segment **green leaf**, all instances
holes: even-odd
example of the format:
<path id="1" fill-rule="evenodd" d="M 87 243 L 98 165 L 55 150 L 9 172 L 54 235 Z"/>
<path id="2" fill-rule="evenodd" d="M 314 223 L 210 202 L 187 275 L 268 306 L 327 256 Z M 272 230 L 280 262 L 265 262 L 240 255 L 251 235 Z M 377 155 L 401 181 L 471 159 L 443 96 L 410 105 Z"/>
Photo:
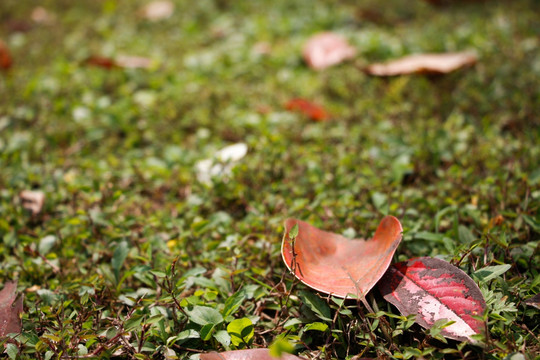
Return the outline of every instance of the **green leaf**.
<path id="1" fill-rule="evenodd" d="M 373 192 L 371 196 L 373 204 L 378 211 L 384 215 L 388 215 L 388 202 L 387 195 L 384 194 L 379 192 Z"/>
<path id="2" fill-rule="evenodd" d="M 209 325 L 207 324 L 217 325 L 223 322 L 223 318 L 221 314 L 215 309 L 210 307 L 202 306 L 194 306 L 192 310 L 186 310 L 190 320 L 194 323 L 201 325 Z"/>
<path id="3" fill-rule="evenodd" d="M 200 333 L 201 339 L 204 341 L 208 341 L 212 336 L 214 328 L 215 330 L 215 325 L 213 324 L 206 324 L 201 328 Z"/>
<path id="4" fill-rule="evenodd" d="M 301 298 L 305 305 L 309 307 L 317 316 L 323 320 L 331 322 L 331 313 L 330 309 L 325 301 L 315 294 L 308 291 L 299 291 L 299 297 Z"/>
<path id="5" fill-rule="evenodd" d="M 238 346 L 242 344 L 249 345 L 250 341 L 253 337 L 254 333 L 254 327 L 252 321 L 248 318 L 244 318 L 238 319 L 232 321 L 227 327 L 227 332 L 230 334 L 233 345 Z"/>
<path id="6" fill-rule="evenodd" d="M 13 343 L 8 343 L 6 346 L 6 350 L 5 350 L 8 355 L 10 359 L 15 360 L 19 351 L 16 345 L 12 344 Z"/>
<path id="7" fill-rule="evenodd" d="M 460 242 L 467 244 L 473 242 L 476 238 L 470 230 L 466 227 L 462 225 L 459 225 L 458 230 L 458 234 Z"/>
<path id="8" fill-rule="evenodd" d="M 121 268 L 129 252 L 129 248 L 127 242 L 125 241 L 121 241 L 117 246 L 113 254 L 112 260 L 111 261 L 111 265 L 115 273 L 116 279 L 120 278 L 119 277 L 119 271 Z"/>
<path id="9" fill-rule="evenodd" d="M 483 282 L 487 282 L 503 274 L 511 268 L 512 266 L 508 264 L 502 264 L 504 265 L 488 266 L 480 269 L 474 272 L 473 275 L 475 277 L 480 281 Z"/>
<path id="10" fill-rule="evenodd" d="M 328 330 L 328 325 L 320 322 L 316 322 L 308 324 L 302 329 L 305 331 L 309 331 L 311 330 L 324 332 Z"/>
<path id="11" fill-rule="evenodd" d="M 294 239 L 298 236 L 299 230 L 298 224 L 295 224 L 289 231 L 289 237 L 290 239 Z"/>
<path id="12" fill-rule="evenodd" d="M 291 354 L 294 350 L 294 346 L 286 340 L 282 338 L 279 338 L 276 340 L 270 345 L 269 350 L 270 355 L 274 357 L 279 358 L 284 354 Z"/>
<path id="13" fill-rule="evenodd" d="M 56 243 L 57 239 L 56 236 L 52 235 L 48 235 L 41 239 L 39 245 L 38 250 L 40 254 L 45 255 L 53 248 Z"/>
<path id="14" fill-rule="evenodd" d="M 220 330 L 214 334 L 214 338 L 222 345 L 226 348 L 227 348 L 230 346 L 231 342 L 231 337 L 228 332 L 224 330 Z"/>
<path id="15" fill-rule="evenodd" d="M 225 302 L 224 308 L 222 313 L 224 317 L 226 317 L 234 314 L 246 299 L 245 291 L 241 290 L 240 290 L 227 299 Z"/>

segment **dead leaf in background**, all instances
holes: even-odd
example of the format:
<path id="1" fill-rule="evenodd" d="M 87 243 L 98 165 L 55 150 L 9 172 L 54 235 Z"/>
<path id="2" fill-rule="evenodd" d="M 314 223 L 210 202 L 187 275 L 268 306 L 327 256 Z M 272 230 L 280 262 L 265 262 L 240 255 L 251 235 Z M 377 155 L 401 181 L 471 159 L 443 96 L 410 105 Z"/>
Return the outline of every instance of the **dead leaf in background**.
<path id="1" fill-rule="evenodd" d="M 477 55 L 471 52 L 459 52 L 455 53 L 425 54 L 412 55 L 384 63 L 376 63 L 368 66 L 366 70 L 369 74 L 377 76 L 392 76 L 419 73 L 438 74 L 443 74 L 451 72 L 463 67 L 474 65 L 477 61 Z"/>
<path id="2" fill-rule="evenodd" d="M 535 307 L 539 309 L 540 309 L 540 293 L 533 297 L 526 300 L 525 299 L 525 304 Z"/>
<path id="3" fill-rule="evenodd" d="M 106 57 L 98 56 L 91 56 L 84 62 L 89 65 L 100 67 L 107 69 L 117 68 L 136 69 L 146 69 L 150 68 L 152 64 L 152 60 L 148 58 L 135 56 L 122 56 L 122 55 L 115 58 Z"/>
<path id="4" fill-rule="evenodd" d="M 315 290 L 343 298 L 357 295 L 361 300 L 385 273 L 402 238 L 402 227 L 399 221 L 393 216 L 386 216 L 379 225 L 372 239 L 366 241 L 358 239 L 351 240 L 341 235 L 324 231 L 302 221 L 294 219 L 288 219 L 285 223 L 285 233 L 282 244 L 282 257 L 289 270 L 301 281 Z"/>
<path id="5" fill-rule="evenodd" d="M 312 36 L 306 43 L 303 48 L 302 54 L 305 61 L 310 67 L 317 70 L 321 70 L 340 63 L 348 59 L 353 58 L 356 54 L 356 49 L 350 45 L 344 37 L 330 32 L 324 32 Z"/>
<path id="6" fill-rule="evenodd" d="M 11 333 L 20 333 L 22 328 L 21 320 L 19 314 L 23 312 L 23 299 L 22 295 L 17 298 L 17 280 L 12 282 L 7 282 L 4 287 L 0 292 L 0 337 L 4 336 Z"/>
<path id="7" fill-rule="evenodd" d="M 45 199 L 45 195 L 42 191 L 38 191 L 24 190 L 19 195 L 23 208 L 32 212 L 33 215 L 40 213 L 43 207 Z"/>
<path id="8" fill-rule="evenodd" d="M 40 24 L 47 25 L 53 24 L 56 18 L 54 14 L 45 9 L 44 7 L 38 6 L 32 10 L 30 17 L 36 24 Z"/>
<path id="9" fill-rule="evenodd" d="M 308 100 L 301 98 L 292 99 L 285 104 L 285 109 L 292 111 L 296 111 L 301 113 L 306 116 L 312 120 L 317 121 L 324 121 L 329 119 L 329 115 L 323 107 Z"/>
<path id="10" fill-rule="evenodd" d="M 248 349 L 242 350 L 228 351 L 220 353 L 215 352 L 202 354 L 200 356 L 200 360 L 302 360 L 304 359 L 294 355 L 288 354 L 284 354 L 280 357 L 275 357 L 271 356 L 268 349 Z"/>
<path id="11" fill-rule="evenodd" d="M 12 65 L 12 58 L 9 50 L 6 44 L 1 40 L 0 41 L 0 69 L 9 69 Z"/>
<path id="12" fill-rule="evenodd" d="M 139 15 L 143 18 L 147 19 L 151 21 L 157 21 L 162 20 L 168 18 L 173 15 L 174 9 L 174 5 L 171 1 L 163 0 L 159 0 L 157 1 L 153 1 L 149 3 L 142 7 L 139 11 Z"/>

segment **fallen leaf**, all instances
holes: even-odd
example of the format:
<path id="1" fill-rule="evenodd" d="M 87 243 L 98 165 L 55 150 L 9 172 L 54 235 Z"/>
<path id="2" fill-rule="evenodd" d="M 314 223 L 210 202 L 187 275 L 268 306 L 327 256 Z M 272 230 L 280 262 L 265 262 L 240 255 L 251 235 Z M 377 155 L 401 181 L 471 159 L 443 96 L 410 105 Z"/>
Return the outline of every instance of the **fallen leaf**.
<path id="1" fill-rule="evenodd" d="M 289 354 L 285 354 L 280 357 L 274 357 L 270 355 L 268 349 L 248 349 L 246 350 L 239 350 L 222 352 L 220 353 L 214 352 L 202 354 L 200 356 L 200 360 L 281 360 L 302 360 L 303 358 Z"/>
<path id="2" fill-rule="evenodd" d="M 425 54 L 417 54 L 408 56 L 395 60 L 384 63 L 376 63 L 367 67 L 366 70 L 369 74 L 379 76 L 392 76 L 419 73 L 442 74 L 448 73 L 463 67 L 472 65 L 477 62 L 477 55 L 471 52 L 459 52 L 455 53 Z"/>
<path id="3" fill-rule="evenodd" d="M 146 69 L 150 68 L 152 64 L 152 60 L 148 58 L 144 57 L 136 56 L 131 56 L 121 55 L 116 58 L 116 65 L 122 68 L 131 68 L 135 69 L 138 68 L 142 68 Z"/>
<path id="4" fill-rule="evenodd" d="M 461 341 L 476 342 L 471 336 L 484 332 L 484 322 L 475 318 L 475 316 L 482 316 L 486 307 L 486 303 L 477 285 L 465 272 L 443 260 L 429 257 L 422 257 L 392 265 L 378 284 L 381 293 L 386 300 L 395 305 L 403 316 L 415 314 L 417 323 L 426 328 L 430 328 L 436 321 L 444 319 L 455 322 L 441 330 L 441 334 L 445 337 Z"/>
<path id="5" fill-rule="evenodd" d="M 202 160 L 198 161 L 195 165 L 198 180 L 203 183 L 210 184 L 213 177 L 222 176 L 229 176 L 235 164 L 247 154 L 247 145 L 243 143 L 238 143 L 226 147 L 216 152 L 212 158 Z"/>
<path id="6" fill-rule="evenodd" d="M 352 295 L 362 299 L 384 274 L 390 263 L 393 255 L 402 238 L 402 228 L 400 223 L 394 216 L 386 216 L 381 222 L 377 229 L 373 238 L 367 241 L 359 240 L 351 240 L 340 235 L 321 230 L 302 221 L 288 218 L 285 222 L 285 233 L 282 244 L 282 254 L 284 262 L 300 281 L 316 290 L 342 298 Z M 298 229 L 298 234 L 292 241 L 289 236 Z"/>
<path id="7" fill-rule="evenodd" d="M 324 121 L 328 119 L 329 115 L 323 107 L 308 100 L 301 98 L 290 99 L 285 105 L 285 109 L 292 111 L 296 111 L 301 113 L 306 116 L 312 120 L 317 121 Z"/>
<path id="8" fill-rule="evenodd" d="M 24 190 L 19 195 L 23 208 L 32 212 L 33 215 L 40 213 L 43 207 L 45 199 L 45 195 L 42 191 L 38 191 Z"/>
<path id="9" fill-rule="evenodd" d="M 168 18 L 173 15 L 174 9 L 174 5 L 171 1 L 163 0 L 158 1 L 153 1 L 149 3 L 142 7 L 139 11 L 139 15 L 144 18 L 153 21 L 157 21 L 162 20 Z"/>
<path id="10" fill-rule="evenodd" d="M 17 280 L 12 282 L 7 282 L 4 287 L 0 292 L 0 337 L 4 336 L 11 333 L 20 333 L 22 328 L 21 320 L 19 315 L 23 310 L 23 297 L 22 295 L 17 298 Z"/>
<path id="11" fill-rule="evenodd" d="M 321 70 L 340 63 L 348 59 L 353 58 L 356 54 L 356 49 L 349 44 L 345 38 L 337 34 L 330 32 L 324 32 L 312 36 L 305 44 L 302 53 L 305 61 L 312 69 Z"/>
<path id="12" fill-rule="evenodd" d="M 86 64 L 104 68 L 108 69 L 117 68 L 125 68 L 136 69 L 141 68 L 146 69 L 150 68 L 152 64 L 152 60 L 148 58 L 135 56 L 119 56 L 115 58 L 104 57 L 100 56 L 91 56 L 86 60 Z"/>
<path id="13" fill-rule="evenodd" d="M 53 24 L 56 18 L 55 15 L 44 8 L 45 7 L 38 6 L 33 9 L 31 13 L 30 17 L 34 22 L 38 24 L 48 25 Z"/>
<path id="14" fill-rule="evenodd" d="M 1 40 L 0 41 L 0 69 L 9 69 L 12 65 L 13 61 L 12 60 L 11 54 L 6 44 Z"/>
<path id="15" fill-rule="evenodd" d="M 525 299 L 525 304 L 535 307 L 539 309 L 540 309 L 540 293 L 533 297 L 526 300 Z"/>

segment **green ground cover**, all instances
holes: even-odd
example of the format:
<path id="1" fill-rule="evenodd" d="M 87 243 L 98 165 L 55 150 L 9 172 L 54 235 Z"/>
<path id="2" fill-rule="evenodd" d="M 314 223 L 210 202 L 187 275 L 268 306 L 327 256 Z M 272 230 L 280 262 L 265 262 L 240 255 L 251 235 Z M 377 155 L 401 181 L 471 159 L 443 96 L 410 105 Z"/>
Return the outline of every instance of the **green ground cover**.
<path id="1" fill-rule="evenodd" d="M 288 349 L 308 358 L 351 359 L 355 356 L 501 359 L 518 352 L 531 359 L 539 352 L 539 310 L 523 303 L 540 291 L 540 165 L 540 3 L 536 1 L 489 1 L 438 8 L 421 1 L 340 1 L 178 1 L 172 17 L 155 23 L 135 16 L 143 1 L 44 1 L 39 3 L 57 16 L 51 24 L 34 24 L 30 19 L 34 1 L 1 0 L 0 7 L 0 35 L 13 53 L 13 68 L 0 74 L 0 282 L 18 278 L 18 289 L 24 294 L 23 333 L 8 348 L 8 357 L 46 359 L 88 357 L 195 359 L 198 352 L 271 346 Z M 353 237 L 370 237 L 383 215 L 395 215 L 403 224 L 404 238 L 393 260 L 400 261 L 416 256 L 437 256 L 456 264 L 471 276 L 481 268 L 509 263 L 511 269 L 479 284 L 489 307 L 485 317 L 490 333 L 482 348 L 445 339 L 403 317 L 374 290 L 373 297 L 381 312 L 365 315 L 361 304 L 318 297 L 288 274 L 279 254 L 284 218 L 297 217 L 327 230 Z M 418 52 L 456 51 L 473 49 L 480 55 L 478 65 L 443 76 L 407 76 L 385 79 L 370 77 L 360 70 L 367 64 Z M 301 58 L 301 45 L 313 34 L 328 29 L 344 35 L 360 52 L 354 60 L 318 73 L 306 67 Z M 248 154 L 237 164 L 229 181 L 198 182 L 194 164 L 235 141 L 248 144 Z M 151 69 L 106 69 L 85 65 L 84 60 L 93 55 L 114 56 L 121 54 L 145 56 L 155 61 Z M 333 116 L 331 121 L 315 122 L 285 110 L 282 104 L 299 95 L 323 104 Z M 34 216 L 22 208 L 18 194 L 29 189 L 44 191 L 47 200 L 41 213 Z M 248 328 L 243 339 L 229 335 L 236 329 Z M 265 42 L 271 53 L 264 55 L 253 49 Z M 390 342 L 384 334 L 384 320 L 391 325 Z"/>

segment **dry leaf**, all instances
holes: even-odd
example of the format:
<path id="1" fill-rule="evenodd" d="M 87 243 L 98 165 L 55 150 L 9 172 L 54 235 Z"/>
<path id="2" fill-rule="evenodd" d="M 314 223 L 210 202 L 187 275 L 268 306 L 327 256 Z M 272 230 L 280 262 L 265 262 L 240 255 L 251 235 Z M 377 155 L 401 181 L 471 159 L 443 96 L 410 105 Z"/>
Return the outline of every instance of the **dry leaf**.
<path id="1" fill-rule="evenodd" d="M 248 148 L 246 144 L 242 143 L 238 143 L 226 147 L 216 152 L 212 158 L 201 160 L 197 162 L 195 166 L 197 173 L 197 177 L 200 182 L 210 184 L 213 177 L 222 176 L 229 176 L 236 162 L 243 158 L 247 153 Z"/>
<path id="2" fill-rule="evenodd" d="M 353 58 L 356 54 L 356 49 L 349 44 L 346 39 L 339 35 L 329 32 L 323 32 L 325 33 L 316 34 L 307 41 L 303 49 L 303 57 L 306 63 L 312 68 L 317 70 L 321 70 L 340 63 L 348 59 Z"/>
<path id="3" fill-rule="evenodd" d="M 418 73 L 445 74 L 466 66 L 471 66 L 477 62 L 477 55 L 471 52 L 459 52 L 457 53 L 425 54 L 419 54 L 407 56 L 402 58 L 384 63 L 376 63 L 368 66 L 366 70 L 369 74 L 379 76 L 391 76 Z"/>
<path id="4" fill-rule="evenodd" d="M 297 278 L 305 284 L 319 291 L 339 297 L 344 298 L 352 295 L 362 299 L 384 274 L 390 264 L 393 255 L 402 238 L 402 228 L 400 223 L 394 216 L 386 216 L 381 222 L 372 239 L 367 241 L 355 239 L 351 240 L 340 235 L 321 230 L 302 221 L 291 219 L 285 221 L 285 233 L 282 244 L 282 254 L 284 262 Z"/>
<path id="5" fill-rule="evenodd" d="M 202 354 L 200 356 L 200 360 L 301 360 L 304 359 L 294 355 L 288 354 L 283 354 L 280 358 L 271 356 L 268 349 L 247 349 L 243 350 L 228 351 L 220 353 L 215 352 Z"/>
<path id="6" fill-rule="evenodd" d="M 53 24 L 56 18 L 55 15 L 44 8 L 45 7 L 38 6 L 32 10 L 32 12 L 30 16 L 33 21 L 38 24 L 48 25 Z"/>
<path id="7" fill-rule="evenodd" d="M 99 56 L 92 56 L 88 58 L 85 62 L 89 65 L 100 67 L 107 69 L 118 68 L 125 68 L 136 69 L 141 68 L 146 69 L 150 68 L 152 64 L 152 60 L 148 58 L 135 56 L 123 56 L 121 55 L 116 58 L 112 58 Z"/>
<path id="8" fill-rule="evenodd" d="M 19 195 L 23 208 L 32 212 L 33 215 L 40 213 L 43 207 L 45 199 L 45 195 L 42 191 L 38 191 L 24 190 Z"/>
<path id="9" fill-rule="evenodd" d="M 174 10 L 174 5 L 171 1 L 163 0 L 153 1 L 149 3 L 142 7 L 139 11 L 139 15 L 144 18 L 153 21 L 157 21 L 168 18 L 173 14 Z"/>
<path id="10" fill-rule="evenodd" d="M 429 257 L 424 257 L 393 264 L 388 270 L 377 286 L 386 300 L 395 305 L 403 316 L 416 315 L 416 322 L 426 328 L 432 327 L 434 323 L 440 320 L 454 321 L 454 323 L 441 329 L 441 334 L 445 337 L 461 341 L 467 341 L 476 342 L 472 336 L 483 332 L 485 328 L 484 322 L 478 319 L 485 311 L 486 303 L 480 290 L 476 284 L 465 272 L 443 260 Z"/>
<path id="11" fill-rule="evenodd" d="M 298 111 L 312 120 L 317 121 L 324 121 L 328 119 L 329 115 L 323 107 L 308 100 L 301 98 L 292 99 L 285 104 L 285 109 L 293 111 Z"/>
<path id="12" fill-rule="evenodd" d="M 9 50 L 6 44 L 0 39 L 0 69 L 9 69 L 12 65 L 12 58 Z"/>
<path id="13" fill-rule="evenodd" d="M 152 60 L 148 58 L 136 56 L 118 56 L 116 59 L 116 63 L 118 67 L 125 68 L 131 68 L 133 69 L 138 68 L 142 68 L 146 69 L 150 68 L 152 64 Z"/>
<path id="14" fill-rule="evenodd" d="M 17 298 L 17 281 L 5 283 L 3 290 L 0 291 L 0 337 L 4 336 L 11 333 L 20 333 L 22 328 L 21 320 L 19 314 L 23 312 L 23 297 L 22 295 Z"/>
<path id="15" fill-rule="evenodd" d="M 526 300 L 525 299 L 525 304 L 535 307 L 539 309 L 540 309 L 540 293 L 532 297 Z"/>

